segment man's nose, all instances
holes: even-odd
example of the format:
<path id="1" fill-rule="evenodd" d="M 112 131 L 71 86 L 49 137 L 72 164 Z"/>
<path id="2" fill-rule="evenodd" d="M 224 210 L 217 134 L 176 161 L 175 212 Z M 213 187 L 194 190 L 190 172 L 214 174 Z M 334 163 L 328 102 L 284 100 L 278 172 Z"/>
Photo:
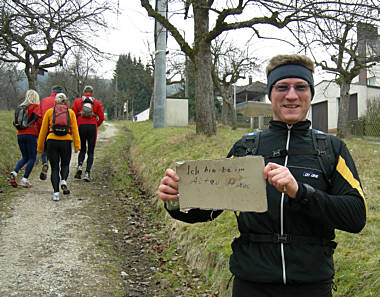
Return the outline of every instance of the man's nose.
<path id="1" fill-rule="evenodd" d="M 289 89 L 287 93 L 286 98 L 291 99 L 297 99 L 298 97 L 298 95 L 294 87 L 295 86 L 289 86 Z"/>

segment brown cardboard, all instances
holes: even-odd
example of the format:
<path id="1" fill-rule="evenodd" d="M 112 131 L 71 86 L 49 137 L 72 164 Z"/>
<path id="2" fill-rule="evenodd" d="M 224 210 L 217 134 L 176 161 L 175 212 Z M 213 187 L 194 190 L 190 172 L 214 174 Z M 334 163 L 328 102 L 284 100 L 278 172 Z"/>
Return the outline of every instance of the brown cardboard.
<path id="1" fill-rule="evenodd" d="M 180 178 L 178 187 L 180 196 L 179 201 L 180 209 L 185 211 L 192 208 L 211 209 L 216 209 L 263 212 L 267 211 L 266 184 L 263 177 L 264 159 L 260 156 L 248 156 L 239 158 L 208 160 L 197 160 L 177 162 L 176 170 Z"/>

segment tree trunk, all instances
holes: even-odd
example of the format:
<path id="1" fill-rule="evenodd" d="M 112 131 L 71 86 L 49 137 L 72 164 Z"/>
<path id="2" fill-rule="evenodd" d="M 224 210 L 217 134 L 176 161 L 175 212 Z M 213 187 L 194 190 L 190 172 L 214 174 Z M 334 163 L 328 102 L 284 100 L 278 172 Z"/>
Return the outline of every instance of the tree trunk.
<path id="1" fill-rule="evenodd" d="M 211 72 L 212 76 L 213 82 L 222 97 L 222 124 L 227 126 L 228 122 L 228 114 L 230 110 L 231 116 L 231 125 L 233 131 L 237 128 L 237 122 L 236 113 L 233 104 L 229 98 L 231 98 L 231 86 L 229 85 L 222 85 L 219 81 L 217 75 L 214 70 Z"/>
<path id="2" fill-rule="evenodd" d="M 231 116 L 231 126 L 232 130 L 235 130 L 237 127 L 237 122 L 236 113 L 232 102 L 233 101 L 228 98 L 231 98 L 231 93 L 230 89 L 231 89 L 230 87 L 228 91 L 224 91 L 227 89 L 224 87 L 223 86 L 223 91 L 222 95 L 223 101 L 223 108 L 227 109 L 226 110 L 226 115 L 230 114 Z"/>
<path id="3" fill-rule="evenodd" d="M 224 100 L 222 102 L 222 106 L 221 121 L 223 125 L 228 125 L 228 113 L 229 109 L 228 106 Z"/>
<path id="4" fill-rule="evenodd" d="M 209 12 L 207 8 L 207 1 L 202 0 L 193 4 L 194 14 L 194 19 L 195 49 L 196 49 L 194 57 L 195 89 L 196 133 L 211 136 L 216 134 L 215 103 L 214 105 L 213 87 L 211 74 L 212 64 L 210 46 L 210 42 L 204 39 L 207 35 L 209 30 Z"/>
<path id="5" fill-rule="evenodd" d="M 37 91 L 37 69 L 33 67 L 25 67 L 24 71 L 26 75 L 28 82 L 28 89 L 32 89 Z"/>
<path id="6" fill-rule="evenodd" d="M 350 87 L 350 80 L 349 82 L 343 79 L 341 84 L 340 87 L 340 91 L 339 110 L 338 117 L 337 136 L 343 138 L 348 137 L 352 134 L 351 133 L 349 125 L 349 113 L 350 93 L 349 95 Z"/>
<path id="7" fill-rule="evenodd" d="M 154 104 L 154 92 L 152 92 L 150 103 L 149 110 L 149 120 L 152 120 L 153 122 L 153 118 Z"/>
<path id="8" fill-rule="evenodd" d="M 232 103 L 231 103 L 227 106 L 229 106 L 231 115 L 231 126 L 232 130 L 236 130 L 237 126 L 237 115 L 234 107 Z"/>

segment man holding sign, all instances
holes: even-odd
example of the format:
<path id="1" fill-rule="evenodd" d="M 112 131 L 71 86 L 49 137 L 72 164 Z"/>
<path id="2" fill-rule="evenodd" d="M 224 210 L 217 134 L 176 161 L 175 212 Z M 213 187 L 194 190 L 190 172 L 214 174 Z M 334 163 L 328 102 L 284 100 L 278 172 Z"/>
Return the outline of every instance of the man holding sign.
<path id="1" fill-rule="evenodd" d="M 265 165 L 262 175 L 266 181 L 266 192 L 268 208 L 267 212 L 240 212 L 238 219 L 240 237 L 233 240 L 232 247 L 233 252 L 230 258 L 230 269 L 234 276 L 233 297 L 305 297 L 331 297 L 334 273 L 333 256 L 335 246 L 335 229 L 356 233 L 362 230 L 366 221 L 366 204 L 355 164 L 345 144 L 338 138 L 310 128 L 311 123 L 306 119 L 314 93 L 313 62 L 304 55 L 280 55 L 272 58 L 267 67 L 267 93 L 272 104 L 273 118 L 269 128 L 261 133 L 250 133 L 235 143 L 227 157 L 242 157 L 248 155 L 260 155 L 264 157 Z M 204 222 L 215 219 L 223 210 L 190 209 L 187 213 L 178 210 L 167 210 L 173 218 L 189 223 Z M 163 201 L 178 200 L 178 183 L 180 178 L 175 171 L 168 169 L 158 188 L 158 195 Z"/>

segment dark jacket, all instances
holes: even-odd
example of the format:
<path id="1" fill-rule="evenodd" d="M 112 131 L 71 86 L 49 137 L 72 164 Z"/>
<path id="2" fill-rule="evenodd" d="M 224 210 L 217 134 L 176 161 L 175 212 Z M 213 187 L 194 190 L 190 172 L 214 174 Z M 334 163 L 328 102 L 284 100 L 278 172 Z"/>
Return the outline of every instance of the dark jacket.
<path id="1" fill-rule="evenodd" d="M 287 284 L 331 281 L 334 275 L 333 254 L 335 245 L 332 241 L 335 237 L 335 229 L 355 233 L 361 231 L 365 224 L 366 218 L 366 206 L 358 175 L 352 158 L 345 144 L 338 137 L 332 137 L 332 146 L 336 160 L 330 183 L 323 173 L 323 169 L 316 155 L 307 153 L 314 150 L 309 120 L 289 126 L 282 122 L 272 120 L 268 129 L 261 133 L 257 154 L 264 156 L 265 164 L 272 162 L 287 166 L 299 184 L 299 190 L 294 200 L 286 195 L 279 192 L 267 182 L 268 211 L 264 213 L 246 212 L 240 212 L 238 219 L 238 226 L 241 236 L 233 241 L 232 246 L 233 253 L 230 258 L 230 271 L 240 279 L 254 282 L 269 283 L 283 283 Z M 169 212 L 172 217 L 190 223 L 210 220 L 218 216 L 222 211 L 213 211 L 194 209 L 185 214 L 177 210 Z M 240 138 L 231 149 L 229 156 L 246 156 L 246 150 Z M 286 149 L 287 141 L 289 154 L 273 157 L 273 152 Z M 304 184 L 312 186 L 316 191 L 311 191 Z"/>

